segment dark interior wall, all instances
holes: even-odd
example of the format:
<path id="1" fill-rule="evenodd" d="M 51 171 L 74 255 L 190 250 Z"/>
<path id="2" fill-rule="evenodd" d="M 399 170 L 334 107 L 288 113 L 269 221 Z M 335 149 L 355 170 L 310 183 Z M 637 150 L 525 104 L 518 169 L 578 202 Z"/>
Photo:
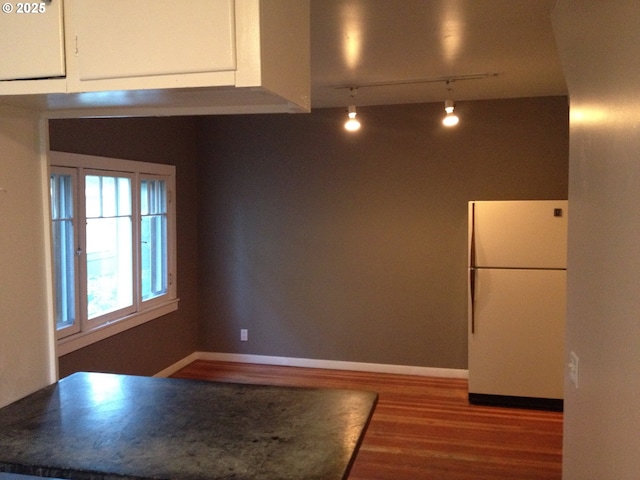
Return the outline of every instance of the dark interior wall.
<path id="1" fill-rule="evenodd" d="M 177 199 L 177 244 L 179 309 L 175 312 L 61 357 L 59 361 L 59 372 L 61 377 L 79 370 L 102 371 L 146 375 L 154 374 L 195 351 L 197 346 L 198 293 L 197 278 L 198 251 L 197 246 L 197 157 L 196 118 L 180 118 L 83 119 L 50 121 L 50 148 L 54 150 L 176 165 Z"/>
<path id="2" fill-rule="evenodd" d="M 321 109 L 307 115 L 264 115 L 209 117 L 201 119 L 202 150 L 199 235 L 200 350 L 210 351 L 451 368 L 467 368 L 466 285 L 467 201 L 474 200 L 568 198 L 568 108 L 565 96 L 511 100 L 459 102 L 456 110 L 462 120 L 455 130 L 441 127 L 442 104 L 429 104 L 365 107 L 358 109 L 364 127 L 355 135 L 343 131 L 344 109 Z M 249 342 L 240 342 L 240 328 L 249 329 Z"/>
<path id="3" fill-rule="evenodd" d="M 466 201 L 473 199 L 546 199 L 567 197 L 568 157 L 568 110 L 565 97 L 542 98 L 458 103 L 461 124 L 451 131 L 441 128 L 442 104 L 406 105 L 358 108 L 364 128 L 354 136 L 342 130 L 343 109 L 318 110 L 308 115 L 263 115 L 165 118 L 54 120 L 50 122 L 51 149 L 57 150 L 177 165 L 179 311 L 60 358 L 61 376 L 81 369 L 152 375 L 196 350 L 453 368 L 466 368 Z M 239 328 L 249 328 L 249 342 L 239 342 Z"/>

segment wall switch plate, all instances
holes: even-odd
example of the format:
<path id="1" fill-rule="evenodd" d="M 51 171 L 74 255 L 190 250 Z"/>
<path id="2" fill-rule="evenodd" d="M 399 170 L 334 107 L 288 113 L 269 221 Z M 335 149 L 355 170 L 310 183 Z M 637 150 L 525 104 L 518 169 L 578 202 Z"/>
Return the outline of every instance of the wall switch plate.
<path id="1" fill-rule="evenodd" d="M 248 329 L 241 329 L 240 332 L 240 340 L 245 342 L 248 341 Z"/>
<path id="2" fill-rule="evenodd" d="M 570 354 L 570 358 L 569 362 L 568 367 L 569 378 L 576 388 L 578 388 L 578 382 L 579 362 L 579 358 L 576 353 L 572 351 Z"/>

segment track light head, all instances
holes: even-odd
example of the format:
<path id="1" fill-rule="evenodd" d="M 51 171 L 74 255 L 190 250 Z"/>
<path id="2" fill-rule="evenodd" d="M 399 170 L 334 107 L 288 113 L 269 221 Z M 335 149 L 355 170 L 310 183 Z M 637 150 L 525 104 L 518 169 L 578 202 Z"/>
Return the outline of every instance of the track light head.
<path id="1" fill-rule="evenodd" d="M 446 115 L 442 121 L 444 126 L 451 127 L 456 125 L 460 122 L 458 116 L 454 112 L 454 107 L 455 109 L 454 103 L 452 99 L 447 99 L 445 102 L 445 109 Z"/>
<path id="2" fill-rule="evenodd" d="M 361 126 L 360 122 L 356 119 L 357 114 L 355 105 L 349 105 L 348 110 L 348 118 L 344 125 L 345 129 L 349 131 L 355 131 L 359 130 Z"/>

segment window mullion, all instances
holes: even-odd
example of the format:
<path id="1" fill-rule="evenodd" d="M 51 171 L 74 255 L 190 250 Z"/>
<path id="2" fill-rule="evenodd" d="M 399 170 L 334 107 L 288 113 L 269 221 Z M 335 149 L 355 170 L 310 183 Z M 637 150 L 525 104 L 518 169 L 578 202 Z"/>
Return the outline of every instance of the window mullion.
<path id="1" fill-rule="evenodd" d="M 132 208 L 132 223 L 133 233 L 132 237 L 133 259 L 133 279 L 134 299 L 136 311 L 140 311 L 142 302 L 141 283 L 142 282 L 141 275 L 141 199 L 140 176 L 137 172 L 133 178 L 133 182 L 132 195 L 133 199 Z"/>
<path id="2" fill-rule="evenodd" d="M 175 177 L 168 178 L 167 195 L 167 213 L 168 217 L 167 222 L 167 260 L 168 270 L 169 294 L 171 298 L 177 298 L 177 266 L 176 249 L 177 245 L 176 232 L 176 193 Z"/>
<path id="3" fill-rule="evenodd" d="M 77 262 L 79 266 L 78 270 L 77 290 L 79 301 L 79 315 L 82 330 L 88 329 L 88 305 L 87 296 L 88 292 L 87 281 L 87 253 L 86 230 L 86 195 L 85 188 L 86 174 L 84 168 L 79 168 L 78 185 L 77 191 L 78 195 L 76 200 L 78 207 L 78 235 Z"/>

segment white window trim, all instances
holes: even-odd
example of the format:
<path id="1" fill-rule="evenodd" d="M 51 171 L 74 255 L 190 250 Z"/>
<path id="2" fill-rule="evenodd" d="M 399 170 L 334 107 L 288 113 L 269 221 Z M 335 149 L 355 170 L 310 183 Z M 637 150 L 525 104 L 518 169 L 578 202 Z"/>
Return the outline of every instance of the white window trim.
<path id="1" fill-rule="evenodd" d="M 133 172 L 142 177 L 168 176 L 171 180 L 168 186 L 168 193 L 171 197 L 168 203 L 168 214 L 172 221 L 168 231 L 168 243 L 173 246 L 168 249 L 168 262 L 170 279 L 167 296 L 160 301 L 156 299 L 139 303 L 134 299 L 137 311 L 88 330 L 80 332 L 58 339 L 57 344 L 57 357 L 62 356 L 138 326 L 177 310 L 179 300 L 177 296 L 177 281 L 175 187 L 175 166 L 169 165 L 135 161 L 62 152 L 49 151 L 49 165 L 60 167 L 66 167 L 95 170 Z"/>
<path id="2" fill-rule="evenodd" d="M 63 356 L 74 351 L 85 347 L 148 322 L 177 310 L 179 299 L 176 298 L 159 306 L 138 312 L 128 316 L 103 325 L 89 331 L 71 335 L 58 340 L 57 345 L 57 353 L 58 357 Z"/>

